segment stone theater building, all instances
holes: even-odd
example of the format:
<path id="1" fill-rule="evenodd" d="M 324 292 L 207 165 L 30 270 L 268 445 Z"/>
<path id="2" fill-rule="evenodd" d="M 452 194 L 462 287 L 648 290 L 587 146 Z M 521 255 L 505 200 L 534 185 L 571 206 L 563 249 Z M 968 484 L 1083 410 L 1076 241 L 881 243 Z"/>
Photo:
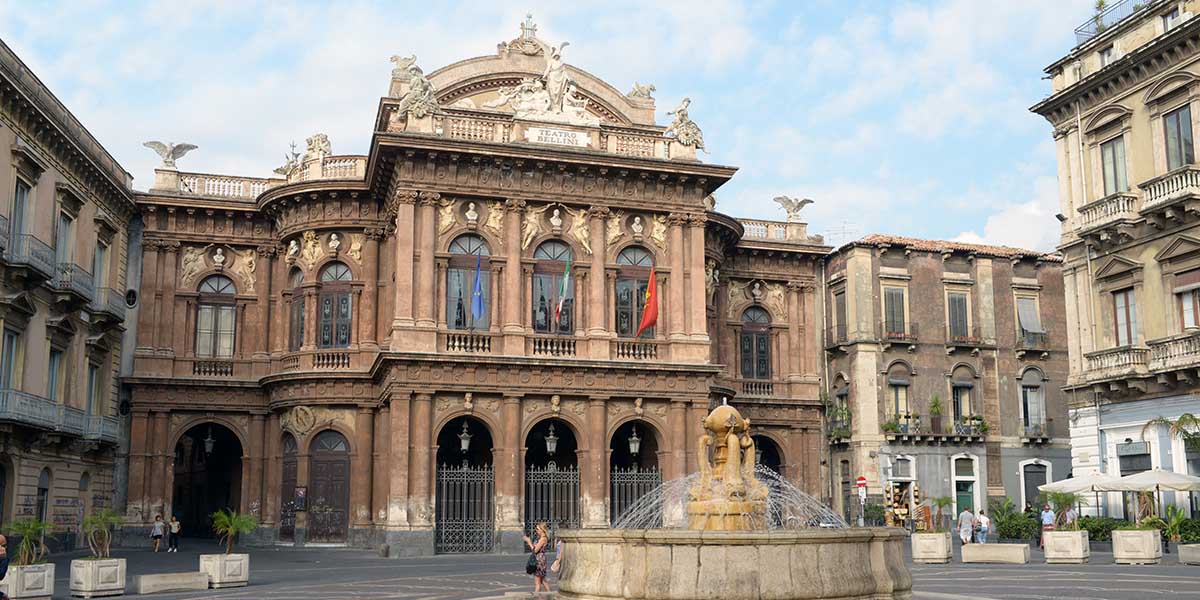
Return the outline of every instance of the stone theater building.
<path id="1" fill-rule="evenodd" d="M 713 194 L 736 170 L 698 161 L 704 140 L 683 99 L 666 127 L 654 123 L 655 102 L 646 86 L 626 93 L 563 61 L 562 50 L 541 40 L 528 20 L 519 35 L 490 54 L 424 74 L 412 58 L 396 57 L 388 95 L 380 100 L 367 156 L 333 155 L 329 139 L 318 133 L 269 178 L 190 173 L 163 165 L 151 189 L 134 197 L 146 228 L 131 403 L 128 515 L 134 525 L 171 513 L 197 525 L 216 507 L 232 506 L 259 516 L 263 540 L 392 545 L 394 552 L 458 552 L 520 547 L 520 533 L 540 519 L 567 526 L 602 527 L 654 484 L 695 471 L 701 416 L 726 397 L 754 422 L 761 462 L 816 496 L 824 496 L 819 279 L 826 248 L 798 218 L 804 202 L 785 199 L 790 222 L 744 221 L 715 212 Z M 643 329 L 645 313 L 657 311 L 657 322 Z"/>

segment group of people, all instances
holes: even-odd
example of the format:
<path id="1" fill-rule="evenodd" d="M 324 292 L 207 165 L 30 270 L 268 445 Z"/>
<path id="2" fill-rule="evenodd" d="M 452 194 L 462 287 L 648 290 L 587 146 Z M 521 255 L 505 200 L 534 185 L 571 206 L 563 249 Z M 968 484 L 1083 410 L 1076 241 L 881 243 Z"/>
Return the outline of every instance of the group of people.
<path id="1" fill-rule="evenodd" d="M 992 524 L 982 508 L 977 514 L 972 513 L 969 507 L 965 507 L 957 519 L 957 526 L 960 538 L 963 544 L 976 543 L 986 543 L 988 535 L 992 532 Z"/>
<path id="2" fill-rule="evenodd" d="M 173 515 L 168 523 L 164 523 L 161 515 L 156 515 L 155 520 L 152 527 L 150 536 L 152 540 L 154 552 L 158 553 L 165 533 L 168 540 L 168 545 L 167 552 L 178 552 L 178 542 L 182 525 L 180 521 Z"/>
<path id="3" fill-rule="evenodd" d="M 535 586 L 534 593 L 541 591 L 543 587 L 546 592 L 551 592 L 547 577 L 546 551 L 550 542 L 549 524 L 545 522 L 539 522 L 535 527 L 535 537 L 531 539 L 527 534 L 523 536 L 524 543 L 531 549 L 530 563 L 534 568 L 530 573 L 533 577 Z M 559 539 L 555 544 L 555 559 L 548 569 L 552 572 L 561 574 L 563 555 L 563 543 Z"/>
<path id="4" fill-rule="evenodd" d="M 1030 503 L 1026 503 L 1025 514 L 1032 518 L 1036 518 L 1040 524 L 1041 534 L 1038 540 L 1039 548 L 1044 548 L 1044 533 L 1047 531 L 1055 531 L 1058 521 L 1058 516 L 1047 502 L 1044 506 L 1039 516 L 1035 507 Z M 1062 519 L 1064 526 L 1070 526 L 1079 518 L 1074 506 L 1070 506 L 1063 512 Z"/>

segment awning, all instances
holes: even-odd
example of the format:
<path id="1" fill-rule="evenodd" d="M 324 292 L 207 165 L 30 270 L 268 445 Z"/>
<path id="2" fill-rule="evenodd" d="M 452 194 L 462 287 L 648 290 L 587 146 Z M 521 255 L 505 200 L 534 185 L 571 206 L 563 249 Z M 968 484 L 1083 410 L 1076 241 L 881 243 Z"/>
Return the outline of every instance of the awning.
<path id="1" fill-rule="evenodd" d="M 1061 480 L 1039 486 L 1039 491 L 1046 492 L 1069 492 L 1073 493 L 1103 491 L 1101 487 L 1115 484 L 1121 478 L 1099 472 L 1092 473 L 1078 477 Z"/>
<path id="2" fill-rule="evenodd" d="M 1097 487 L 1097 491 L 1122 491 L 1145 492 L 1170 491 L 1200 491 L 1200 477 L 1165 470 L 1158 468 L 1120 478 L 1110 484 Z"/>
<path id="3" fill-rule="evenodd" d="M 1025 331 L 1031 333 L 1045 333 L 1038 314 L 1036 302 L 1018 300 L 1017 304 L 1019 321 L 1020 326 Z"/>

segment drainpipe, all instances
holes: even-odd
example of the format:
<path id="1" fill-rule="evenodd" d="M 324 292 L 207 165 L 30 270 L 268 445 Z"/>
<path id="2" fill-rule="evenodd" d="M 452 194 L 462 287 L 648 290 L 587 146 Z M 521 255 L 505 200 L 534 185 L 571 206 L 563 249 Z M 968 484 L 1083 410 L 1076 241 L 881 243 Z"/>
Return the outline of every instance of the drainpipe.
<path id="1" fill-rule="evenodd" d="M 124 333 L 122 339 L 119 369 L 120 386 L 118 390 L 120 433 L 117 451 L 114 461 L 114 509 L 125 515 L 127 504 L 131 423 L 131 415 L 127 408 L 131 401 L 131 390 L 124 380 L 132 375 L 133 359 L 137 341 L 139 308 L 145 299 L 139 298 L 135 306 L 127 308 Z M 141 290 L 142 262 L 143 249 L 142 244 L 144 225 L 140 215 L 135 214 L 129 225 L 128 234 L 126 266 L 126 290 Z"/>
<path id="2" fill-rule="evenodd" d="M 826 272 L 826 257 L 822 257 L 818 263 L 819 286 L 815 294 L 819 294 L 820 302 L 816 303 L 822 308 L 817 318 L 819 347 L 815 350 L 821 353 L 822 359 L 820 365 L 821 372 L 819 376 L 819 389 L 823 391 L 828 405 L 830 395 L 827 387 L 829 367 L 829 359 L 828 354 L 825 350 L 826 344 L 826 316 L 825 312 Z M 827 496 L 832 503 L 834 496 L 834 485 L 835 471 L 832 456 L 832 451 L 827 440 L 823 454 L 826 458 L 828 492 Z M 828 413 L 826 409 L 825 420 L 828 427 Z"/>

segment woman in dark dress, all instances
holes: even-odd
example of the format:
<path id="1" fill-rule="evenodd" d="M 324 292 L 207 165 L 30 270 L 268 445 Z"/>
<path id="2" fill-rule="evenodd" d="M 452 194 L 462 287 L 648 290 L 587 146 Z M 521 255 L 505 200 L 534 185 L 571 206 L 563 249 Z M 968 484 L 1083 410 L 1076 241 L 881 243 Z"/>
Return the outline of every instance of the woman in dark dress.
<path id="1" fill-rule="evenodd" d="M 548 524 L 544 522 L 539 522 L 535 528 L 535 539 L 531 540 L 528 536 L 523 536 L 525 543 L 530 547 L 536 558 L 536 568 L 533 574 L 535 585 L 535 593 L 540 592 L 543 586 L 546 592 L 551 592 L 550 587 L 546 579 L 546 573 L 547 569 L 545 552 L 549 542 Z"/>

